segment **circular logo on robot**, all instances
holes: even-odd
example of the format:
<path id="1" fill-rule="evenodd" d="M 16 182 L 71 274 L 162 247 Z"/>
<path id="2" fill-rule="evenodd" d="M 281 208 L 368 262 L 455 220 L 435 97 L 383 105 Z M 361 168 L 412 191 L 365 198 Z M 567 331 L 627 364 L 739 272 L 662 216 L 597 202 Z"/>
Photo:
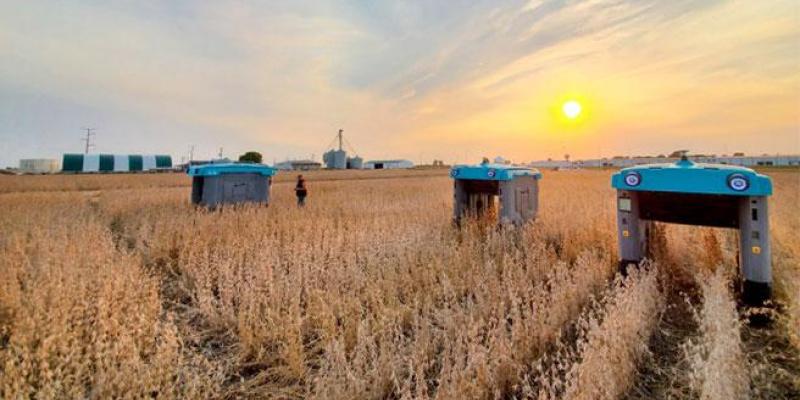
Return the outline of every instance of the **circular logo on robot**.
<path id="1" fill-rule="evenodd" d="M 451 176 L 455 177 L 456 176 L 459 174 L 459 170 L 457 169 L 452 169 L 451 172 Z"/>
<path id="2" fill-rule="evenodd" d="M 496 175 L 496 171 L 493 169 L 489 169 L 489 172 L 488 170 L 487 175 L 491 178 L 492 178 Z"/>
<path id="3" fill-rule="evenodd" d="M 641 182 L 641 178 L 639 174 L 635 172 L 630 172 L 632 173 L 627 174 L 624 178 L 625 183 L 629 186 L 636 186 L 640 184 Z"/>
<path id="4" fill-rule="evenodd" d="M 728 177 L 728 186 L 733 190 L 738 191 L 742 191 L 747 190 L 749 186 L 749 182 L 745 176 L 741 174 L 733 174 Z"/>

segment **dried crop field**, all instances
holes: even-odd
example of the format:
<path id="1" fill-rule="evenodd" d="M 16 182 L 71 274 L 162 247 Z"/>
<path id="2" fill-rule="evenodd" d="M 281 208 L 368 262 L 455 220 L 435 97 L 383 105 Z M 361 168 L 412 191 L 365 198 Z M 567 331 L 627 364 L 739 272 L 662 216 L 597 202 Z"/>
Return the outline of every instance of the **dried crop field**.
<path id="1" fill-rule="evenodd" d="M 735 231 L 666 225 L 652 264 L 623 278 L 616 273 L 615 208 L 609 170 L 546 172 L 541 185 L 539 220 L 520 229 L 498 229 L 485 221 L 472 221 L 459 229 L 451 224 L 452 185 L 444 170 L 323 172 L 306 174 L 311 195 L 306 209 L 295 208 L 290 173 L 273 184 L 273 203 L 268 207 L 246 207 L 215 212 L 198 211 L 188 204 L 189 179 L 178 174 L 86 176 L 0 176 L 0 398 L 83 398 L 476 399 L 692 399 L 799 398 L 800 384 L 800 171 L 770 170 L 776 190 L 770 204 L 777 305 L 771 310 L 772 324 L 761 328 L 748 325 L 732 291 L 737 241 Z"/>

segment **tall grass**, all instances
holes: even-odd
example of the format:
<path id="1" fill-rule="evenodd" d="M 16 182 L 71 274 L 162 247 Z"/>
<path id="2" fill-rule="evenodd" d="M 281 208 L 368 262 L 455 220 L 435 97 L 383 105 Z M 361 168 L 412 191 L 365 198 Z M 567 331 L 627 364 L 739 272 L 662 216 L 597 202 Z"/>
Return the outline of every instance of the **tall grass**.
<path id="1" fill-rule="evenodd" d="M 0 174 L 0 193 L 13 193 L 47 191 L 82 191 L 165 188 L 176 187 L 186 187 L 191 185 L 191 179 L 184 172 L 167 172 L 163 173 L 138 173 L 82 174 L 30 175 L 17 176 Z M 319 181 L 401 178 L 446 176 L 448 170 L 440 168 L 425 169 L 355 170 L 325 170 L 294 172 L 282 172 L 273 178 L 273 182 L 280 183 L 290 182 L 295 179 L 297 174 L 301 173 L 308 179 Z"/>
<path id="2" fill-rule="evenodd" d="M 295 208 L 289 182 L 273 184 L 274 202 L 267 207 L 237 207 L 215 212 L 198 211 L 188 204 L 188 187 L 159 175 L 91 177 L 91 185 L 72 181 L 18 183 L 25 191 L 0 186 L 0 353 L 0 397 L 112 397 L 157 395 L 163 398 L 519 398 L 542 371 L 535 369 L 559 346 L 580 349 L 580 358 L 563 359 L 570 374 L 559 391 L 574 397 L 620 395 L 631 385 L 662 302 L 654 272 L 643 272 L 608 288 L 617 265 L 613 196 L 606 171 L 548 173 L 542 182 L 540 219 L 520 229 L 499 229 L 476 220 L 459 230 L 451 224 L 451 180 L 435 171 L 435 175 L 359 176 L 351 180 L 309 179 L 311 196 L 305 209 Z M 608 390 L 599 394 L 589 390 L 593 379 L 604 382 Z M 609 294 L 596 308 L 593 298 Z M 576 342 L 575 326 L 583 333 Z"/>
<path id="3" fill-rule="evenodd" d="M 631 388 L 637 373 L 638 364 L 648 352 L 649 338 L 658 321 L 664 305 L 664 300 L 657 281 L 657 271 L 649 266 L 639 270 L 634 270 L 625 278 L 617 278 L 605 298 L 588 308 L 576 323 L 577 334 L 574 343 L 570 340 L 560 343 L 549 356 L 541 358 L 534 369 L 537 373 L 532 378 L 534 384 L 526 386 L 523 391 L 528 397 L 542 399 L 617 399 Z"/>
<path id="4" fill-rule="evenodd" d="M 778 300 L 784 304 L 786 309 L 784 324 L 790 338 L 796 348 L 800 350 L 800 203 L 800 179 L 795 174 L 792 179 L 774 179 L 774 188 L 775 194 L 770 205 L 773 261 L 775 289 Z"/>
<path id="5" fill-rule="evenodd" d="M 686 347 L 691 367 L 690 375 L 692 388 L 699 398 L 706 400 L 733 400 L 750 398 L 750 380 L 741 337 L 741 325 L 734 300 L 728 287 L 730 280 L 723 268 L 718 268 L 716 272 L 700 280 L 703 302 L 697 317 L 701 335 Z"/>
<path id="6" fill-rule="evenodd" d="M 136 256 L 117 252 L 107 229 L 85 213 L 58 205 L 55 213 L 49 214 L 51 227 L 31 226 L 27 229 L 8 233 L 2 242 L 0 294 L 0 331 L 3 335 L 0 362 L 2 369 L 0 392 L 6 398 L 106 398 L 123 394 L 133 397 L 158 396 L 168 398 L 210 397 L 220 393 L 221 377 L 217 369 L 201 356 L 187 351 L 171 316 L 162 310 L 158 280 L 142 269 Z"/>

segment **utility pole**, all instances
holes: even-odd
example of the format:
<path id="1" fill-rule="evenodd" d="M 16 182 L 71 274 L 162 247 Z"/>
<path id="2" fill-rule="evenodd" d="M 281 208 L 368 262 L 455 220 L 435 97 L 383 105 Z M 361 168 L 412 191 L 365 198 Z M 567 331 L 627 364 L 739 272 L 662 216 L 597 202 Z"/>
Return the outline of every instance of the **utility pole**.
<path id="1" fill-rule="evenodd" d="M 223 156 L 223 147 L 220 147 L 219 150 L 218 154 L 218 158 L 220 158 L 220 160 Z"/>
<path id="2" fill-rule="evenodd" d="M 189 148 L 189 161 L 190 165 L 193 160 L 194 153 L 195 149 L 195 145 L 190 145 Z"/>
<path id="3" fill-rule="evenodd" d="M 88 154 L 90 148 L 94 148 L 96 146 L 92 143 L 91 142 L 91 138 L 96 135 L 94 132 L 97 129 L 93 128 L 82 128 L 86 131 L 86 135 L 81 141 L 85 142 L 85 154 Z"/>

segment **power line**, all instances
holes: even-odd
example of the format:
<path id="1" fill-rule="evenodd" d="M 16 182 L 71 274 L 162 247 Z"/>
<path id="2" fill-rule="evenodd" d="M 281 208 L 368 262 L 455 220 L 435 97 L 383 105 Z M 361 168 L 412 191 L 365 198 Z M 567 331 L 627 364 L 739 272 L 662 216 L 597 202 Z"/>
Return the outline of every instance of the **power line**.
<path id="1" fill-rule="evenodd" d="M 331 149 L 338 138 L 338 134 L 335 136 L 334 136 L 332 140 L 326 145 L 325 150 L 326 151 L 329 149 Z"/>
<path id="2" fill-rule="evenodd" d="M 344 137 L 344 141 L 347 146 L 351 152 L 355 155 L 357 155 L 358 154 L 353 145 L 345 138 Z"/>
<path id="3" fill-rule="evenodd" d="M 91 142 L 91 138 L 97 135 L 93 132 L 97 129 L 93 128 L 83 128 L 86 132 L 86 136 L 80 140 L 85 143 L 85 154 L 88 154 L 90 148 L 94 148 L 96 146 L 92 143 Z"/>

